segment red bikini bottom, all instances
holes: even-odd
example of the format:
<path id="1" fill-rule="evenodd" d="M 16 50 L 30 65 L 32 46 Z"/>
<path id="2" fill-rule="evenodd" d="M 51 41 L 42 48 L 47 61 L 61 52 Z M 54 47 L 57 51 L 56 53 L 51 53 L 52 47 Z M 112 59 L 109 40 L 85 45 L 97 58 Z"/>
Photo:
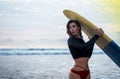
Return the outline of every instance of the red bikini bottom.
<path id="1" fill-rule="evenodd" d="M 80 71 L 78 71 L 71 69 L 71 73 L 72 72 L 79 75 L 81 78 L 82 79 L 87 79 L 85 78 L 89 75 L 87 74 L 90 74 L 89 68 L 88 70 Z"/>

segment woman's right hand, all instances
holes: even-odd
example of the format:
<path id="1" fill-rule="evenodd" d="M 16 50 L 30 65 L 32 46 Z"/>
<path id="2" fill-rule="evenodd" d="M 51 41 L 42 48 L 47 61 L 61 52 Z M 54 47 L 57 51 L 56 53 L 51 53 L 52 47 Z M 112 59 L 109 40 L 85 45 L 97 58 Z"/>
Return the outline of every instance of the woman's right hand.
<path id="1" fill-rule="evenodd" d="M 97 36 L 101 36 L 105 33 L 104 32 L 101 28 L 96 30 L 95 29 L 95 34 L 99 35 Z"/>

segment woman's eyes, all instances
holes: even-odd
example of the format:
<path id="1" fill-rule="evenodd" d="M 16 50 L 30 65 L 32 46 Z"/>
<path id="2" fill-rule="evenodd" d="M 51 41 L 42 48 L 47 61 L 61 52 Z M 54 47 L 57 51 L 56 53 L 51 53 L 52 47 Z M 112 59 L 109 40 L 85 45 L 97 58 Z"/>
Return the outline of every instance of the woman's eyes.
<path id="1" fill-rule="evenodd" d="M 71 26 L 74 27 L 75 27 L 75 25 Z"/>
<path id="2" fill-rule="evenodd" d="M 74 25 L 69 28 L 75 27 L 77 26 Z"/>
<path id="3" fill-rule="evenodd" d="M 75 25 L 71 26 L 70 25 L 69 29 L 76 27 Z"/>

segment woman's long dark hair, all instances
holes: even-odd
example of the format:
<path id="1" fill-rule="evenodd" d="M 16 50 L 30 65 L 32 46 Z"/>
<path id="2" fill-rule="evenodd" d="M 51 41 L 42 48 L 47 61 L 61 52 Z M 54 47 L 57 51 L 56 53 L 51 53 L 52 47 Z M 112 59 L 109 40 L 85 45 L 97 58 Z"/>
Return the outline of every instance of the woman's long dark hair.
<path id="1" fill-rule="evenodd" d="M 76 25 L 81 29 L 79 31 L 81 39 L 82 38 L 81 25 L 79 21 L 75 20 L 69 20 L 66 26 L 67 30 L 67 34 L 70 36 L 72 36 L 71 32 L 69 30 L 69 25 L 72 23 L 78 24 Z"/>

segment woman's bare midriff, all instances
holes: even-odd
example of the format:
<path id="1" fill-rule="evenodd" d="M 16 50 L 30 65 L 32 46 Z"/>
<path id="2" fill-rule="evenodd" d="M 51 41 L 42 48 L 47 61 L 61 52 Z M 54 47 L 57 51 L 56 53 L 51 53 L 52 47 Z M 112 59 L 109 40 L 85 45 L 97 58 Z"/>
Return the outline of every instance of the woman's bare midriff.
<path id="1" fill-rule="evenodd" d="M 71 68 L 77 71 L 89 70 L 87 69 L 89 69 L 88 64 L 89 57 L 84 57 L 75 59 L 74 60 L 75 63 L 74 66 Z"/>

